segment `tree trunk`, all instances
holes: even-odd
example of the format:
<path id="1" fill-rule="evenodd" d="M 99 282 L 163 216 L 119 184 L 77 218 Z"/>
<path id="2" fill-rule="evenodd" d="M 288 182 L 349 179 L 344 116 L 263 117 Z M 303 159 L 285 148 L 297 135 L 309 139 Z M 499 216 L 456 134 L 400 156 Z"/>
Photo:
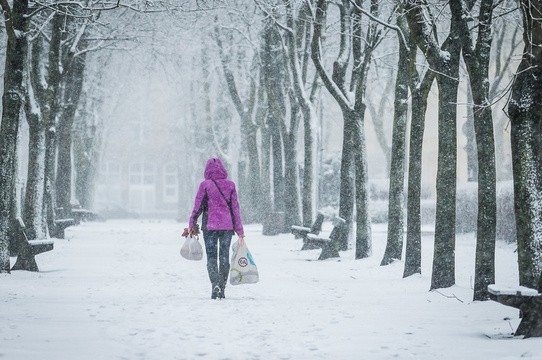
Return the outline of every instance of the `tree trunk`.
<path id="1" fill-rule="evenodd" d="M 427 2 L 422 0 L 412 0 L 404 3 L 406 16 L 413 41 L 423 52 L 432 70 L 436 72 L 437 82 L 439 89 L 438 132 L 438 165 L 436 190 L 437 194 L 436 199 L 435 247 L 434 251 L 431 289 L 453 286 L 455 282 L 455 234 L 456 212 L 457 139 L 457 94 L 459 78 L 459 64 L 461 51 L 460 26 L 459 18 L 453 16 L 450 23 L 450 31 L 441 48 L 431 25 L 435 20 L 432 15 L 427 9 Z"/>
<path id="2" fill-rule="evenodd" d="M 298 174 L 297 153 L 296 149 L 297 137 L 297 125 L 295 129 L 291 129 L 285 138 L 284 145 L 284 155 L 285 175 L 284 179 L 285 193 L 284 195 L 285 229 L 290 229 L 292 225 L 300 225 L 299 206 L 299 193 L 298 182 L 299 178 Z M 294 118 L 300 115 L 292 114 Z M 299 121 L 295 120 L 296 124 Z"/>
<path id="3" fill-rule="evenodd" d="M 50 233 L 53 237 L 57 236 L 55 217 L 56 205 L 55 190 L 56 142 L 56 125 L 57 116 L 60 110 L 59 102 L 62 96 L 61 89 L 60 51 L 61 41 L 63 36 L 62 27 L 66 25 L 63 21 L 71 21 L 58 13 L 56 13 L 53 20 L 53 30 L 50 43 L 48 87 L 46 91 L 46 103 L 43 107 L 43 116 L 46 128 L 45 178 L 44 206 L 47 225 Z"/>
<path id="4" fill-rule="evenodd" d="M 421 191 L 422 159 L 423 137 L 425 125 L 425 119 L 427 107 L 427 96 L 428 92 L 424 94 L 414 89 L 412 92 L 412 106 L 409 155 L 408 178 L 407 213 L 407 232 L 405 258 L 405 265 L 403 277 L 407 277 L 417 273 L 421 275 Z"/>
<path id="5" fill-rule="evenodd" d="M 467 117 L 462 129 L 464 134 L 466 138 L 466 144 L 464 148 L 467 155 L 467 178 L 469 182 L 476 182 L 478 179 L 478 168 L 476 148 L 476 139 L 474 127 L 474 106 L 475 106 L 472 93 L 473 92 L 471 84 L 467 84 Z"/>
<path id="6" fill-rule="evenodd" d="M 4 72 L 4 89 L 2 99 L 2 119 L 0 127 L 0 273 L 10 272 L 9 245 L 12 234 L 16 200 L 15 195 L 17 172 L 17 142 L 21 108 L 24 100 L 22 97 L 24 93 L 23 77 L 27 43 L 26 33 L 27 27 L 27 20 L 26 15 L 28 8 L 28 0 L 14 1 L 12 9 L 6 8 L 7 2 L 1 4 L 6 18 L 6 30 L 8 34 L 6 53 L 6 60 Z"/>
<path id="7" fill-rule="evenodd" d="M 45 75 L 43 72 L 43 39 L 39 36 L 28 47 L 28 64 L 29 70 L 25 90 L 25 112 L 27 121 L 29 128 L 29 140 L 28 147 L 29 155 L 23 217 L 25 223 L 27 235 L 29 239 L 43 239 L 47 237 L 47 228 L 43 208 L 44 196 L 45 162 L 46 132 L 45 124 L 42 114 L 43 99 L 46 89 L 41 81 Z"/>
<path id="8" fill-rule="evenodd" d="M 457 131 L 456 126 L 457 120 L 457 99 L 458 83 L 457 79 L 458 73 L 459 53 L 450 54 L 455 64 L 451 64 L 447 75 L 437 75 L 437 83 L 439 87 L 438 164 L 436 189 L 437 193 L 436 198 L 435 242 L 431 285 L 431 289 L 450 287 L 455 284 L 455 234 L 456 212 L 456 189 L 457 167 Z"/>
<path id="9" fill-rule="evenodd" d="M 302 201 L 302 210 L 303 226 L 311 227 L 310 226 L 313 220 L 313 205 L 314 193 L 313 174 L 314 170 L 313 163 L 314 154 L 313 149 L 313 118 L 311 109 L 302 108 L 303 115 L 304 127 L 304 161 L 303 178 Z"/>
<path id="10" fill-rule="evenodd" d="M 495 283 L 495 250 L 496 228 L 496 180 L 495 149 L 493 123 L 489 93 L 489 65 L 492 39 L 492 21 L 494 4 L 494 0 L 482 0 L 480 6 L 476 38 L 476 44 L 474 45 L 466 14 L 472 12 L 462 1 L 452 0 L 450 7 L 453 15 L 461 25 L 463 42 L 462 50 L 470 81 L 469 92 L 473 109 L 473 119 L 477 156 L 477 166 L 470 166 L 472 177 L 478 178 L 478 199 L 477 232 L 474 290 L 474 300 L 489 300 L 488 285 Z"/>
<path id="11" fill-rule="evenodd" d="M 351 230 L 353 226 L 353 216 L 355 196 L 354 189 L 354 152 L 355 142 L 354 137 L 356 125 L 352 116 L 351 111 L 347 111 L 343 110 L 343 120 L 344 118 L 342 153 L 341 159 L 340 178 L 339 218 L 340 217 L 346 220 L 345 229 Z M 349 231 L 344 231 L 337 240 L 337 248 L 344 251 L 348 248 Z"/>
<path id="12" fill-rule="evenodd" d="M 282 144 L 280 132 L 277 125 L 270 127 L 271 135 L 271 147 L 272 163 L 273 195 L 274 211 L 284 211 L 284 185 Z M 278 120 L 273 120 L 271 121 L 275 122 Z"/>
<path id="13" fill-rule="evenodd" d="M 56 185 L 57 203 L 57 207 L 62 210 L 60 216 L 63 217 L 69 216 L 71 208 L 71 187 L 72 169 L 71 165 L 72 161 L 72 155 L 71 151 L 72 139 L 71 127 L 73 119 L 70 115 L 65 112 L 63 112 L 59 120 L 58 128 L 57 157 Z"/>
<path id="14" fill-rule="evenodd" d="M 56 237 L 57 233 L 56 232 L 55 215 L 56 205 L 55 191 L 54 187 L 55 181 L 56 139 L 56 124 L 47 124 L 46 139 L 45 166 L 45 178 L 44 183 L 45 187 L 44 196 L 44 213 L 46 217 L 46 221 L 49 232 L 52 237 Z"/>
<path id="15" fill-rule="evenodd" d="M 535 288 L 539 285 L 542 269 L 542 155 L 541 142 L 542 134 L 540 121 L 542 117 L 542 23 L 540 9 L 541 5 L 540 1 L 521 0 L 521 10 L 523 15 L 524 35 L 525 46 L 522 60 L 517 70 L 508 109 L 511 121 L 511 135 L 514 189 L 514 196 L 517 237 L 519 276 L 520 285 Z"/>
<path id="16" fill-rule="evenodd" d="M 273 204 L 271 186 L 271 180 L 272 176 L 271 171 L 271 136 L 270 131 L 268 126 L 262 125 L 262 138 L 261 142 L 262 150 L 262 169 L 261 173 L 262 185 L 262 215 L 264 210 L 272 209 Z"/>
<path id="17" fill-rule="evenodd" d="M 260 154 L 259 156 L 260 151 L 258 147 L 257 138 L 257 127 L 250 122 L 250 127 L 245 134 L 247 142 L 248 164 L 248 170 L 247 179 L 250 198 L 249 200 L 252 213 L 251 218 L 252 222 L 260 223 L 262 220 L 262 202 L 261 179 Z"/>
<path id="18" fill-rule="evenodd" d="M 29 153 L 27 182 L 26 186 L 24 211 L 23 216 L 27 233 L 28 239 L 43 239 L 47 237 L 47 229 L 43 209 L 44 198 L 45 162 L 46 133 L 41 119 L 41 114 L 31 113 L 27 112 L 27 118 L 29 125 Z"/>
<path id="19" fill-rule="evenodd" d="M 367 153 L 365 137 L 364 125 L 365 105 L 359 109 L 355 109 L 351 115 L 353 126 L 352 138 L 354 139 L 354 152 L 355 182 L 356 225 L 356 242 L 355 259 L 362 259 L 371 256 L 372 252 L 371 230 L 369 213 L 368 190 L 368 180 Z"/>
<path id="20" fill-rule="evenodd" d="M 81 98 L 85 103 L 81 108 L 85 109 L 76 120 L 75 125 L 75 130 L 73 134 L 73 150 L 75 171 L 76 175 L 75 180 L 75 196 L 81 206 L 86 209 L 93 209 L 94 192 L 95 190 L 94 182 L 100 159 L 99 151 L 101 143 L 100 121 L 97 117 L 97 107 L 101 100 L 91 99 L 86 92 Z M 179 194 L 186 194 L 190 186 L 186 187 L 186 181 L 178 188 L 186 191 L 179 190 Z M 187 142 L 181 140 L 178 144 L 181 150 Z M 187 203 L 181 201 L 180 204 Z M 183 196 L 182 200 L 186 200 Z M 100 79 L 97 83 L 100 84 Z"/>
<path id="21" fill-rule="evenodd" d="M 57 206 L 63 210 L 62 216 L 69 216 L 71 207 L 72 179 L 72 129 L 75 117 L 82 91 L 84 71 L 85 69 L 86 53 L 84 53 L 72 59 L 65 74 L 65 78 L 64 108 L 58 120 L 58 139 L 57 143 L 58 153 L 56 177 L 56 184 Z"/>
<path id="22" fill-rule="evenodd" d="M 312 126 L 314 110 L 310 99 L 305 90 L 305 87 L 309 57 L 311 26 L 306 17 L 310 11 L 308 3 L 303 5 L 296 20 L 294 15 L 295 11 L 290 1 L 284 0 L 287 11 L 287 26 L 292 30 L 286 32 L 288 66 L 292 83 L 294 96 L 291 96 L 292 108 L 297 110 L 293 111 L 291 120 L 296 122 L 295 128 L 291 126 L 291 136 L 295 136 L 298 118 L 294 116 L 300 108 L 303 117 L 304 131 L 304 157 L 302 199 L 302 225 L 310 227 L 312 223 L 313 197 L 313 143 Z M 303 42 L 304 47 L 300 60 L 300 54 Z M 315 73 L 315 81 L 313 85 L 314 90 L 317 77 Z M 295 141 L 291 143 L 295 147 Z"/>
<path id="23" fill-rule="evenodd" d="M 496 230 L 496 181 L 495 150 L 492 114 L 488 99 L 489 91 L 486 80 L 487 72 L 484 78 L 482 74 L 474 74 L 473 93 L 473 99 L 476 110 L 474 114 L 474 123 L 476 138 L 476 144 L 478 160 L 478 202 L 476 260 L 475 266 L 474 300 L 489 300 L 488 285 L 495 283 L 495 252 Z"/>
<path id="24" fill-rule="evenodd" d="M 79 135 L 74 138 L 74 163 L 76 171 L 75 188 L 75 196 L 81 206 L 86 209 L 93 209 L 94 187 L 94 181 L 96 173 L 97 165 L 99 158 L 96 154 L 96 150 L 94 147 L 93 137 L 98 135 L 92 134 L 87 135 Z"/>
<path id="25" fill-rule="evenodd" d="M 408 52 L 404 45 L 400 43 L 399 48 L 399 55 L 397 76 L 395 87 L 394 116 L 390 173 L 389 181 L 388 232 L 386 249 L 380 265 L 387 265 L 391 263 L 395 260 L 400 260 L 402 255 L 404 231 L 404 183 L 405 147 L 408 104 L 408 72 L 403 70 L 407 68 L 407 62 Z"/>
<path id="26" fill-rule="evenodd" d="M 261 221 L 263 213 L 261 186 L 261 172 L 259 154 L 259 150 L 257 144 L 257 127 L 253 122 L 253 115 L 256 104 L 256 93 L 258 94 L 258 100 L 262 100 L 263 96 L 262 86 L 264 82 L 262 76 L 260 76 L 260 89 L 256 91 L 256 81 L 252 79 L 250 87 L 250 94 L 248 100 L 242 101 L 236 83 L 234 76 L 229 67 L 229 57 L 224 51 L 219 28 L 215 26 L 215 39 L 217 43 L 223 70 L 229 93 L 233 103 L 240 117 L 244 146 L 248 156 L 248 167 L 245 172 L 246 178 L 246 187 L 241 187 L 240 194 L 247 194 L 248 211 L 251 215 L 247 221 Z M 239 172 L 240 180 L 243 173 Z"/>

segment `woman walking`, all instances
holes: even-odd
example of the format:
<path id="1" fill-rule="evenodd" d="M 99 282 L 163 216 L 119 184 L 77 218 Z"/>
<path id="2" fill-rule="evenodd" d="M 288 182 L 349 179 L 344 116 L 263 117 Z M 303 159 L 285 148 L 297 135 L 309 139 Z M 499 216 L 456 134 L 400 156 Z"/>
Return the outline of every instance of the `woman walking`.
<path id="1" fill-rule="evenodd" d="M 197 222 L 198 218 L 202 213 L 202 228 L 207 257 L 207 268 L 212 287 L 211 299 L 220 299 L 225 298 L 225 288 L 230 268 L 229 257 L 229 249 L 234 231 L 239 236 L 241 244 L 244 240 L 244 232 L 241 220 L 235 185 L 233 181 L 227 179 L 227 172 L 219 158 L 212 158 L 207 161 L 204 174 L 205 179 L 201 183 L 196 195 L 194 208 L 189 221 L 189 231 L 191 235 L 198 235 Z"/>

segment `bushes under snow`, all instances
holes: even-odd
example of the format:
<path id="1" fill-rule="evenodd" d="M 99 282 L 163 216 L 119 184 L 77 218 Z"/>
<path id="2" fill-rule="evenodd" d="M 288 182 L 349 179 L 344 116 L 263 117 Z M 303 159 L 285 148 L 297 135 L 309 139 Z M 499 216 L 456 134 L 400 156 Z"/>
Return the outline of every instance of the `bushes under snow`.
<path id="1" fill-rule="evenodd" d="M 496 235 L 497 239 L 512 243 L 516 241 L 516 233 L 514 207 L 514 202 L 513 181 L 503 181 L 497 183 L 497 214 Z M 456 230 L 458 233 L 475 232 L 477 225 L 477 183 L 471 181 L 470 183 L 458 185 L 457 194 L 457 198 L 456 217 L 457 215 Z"/>

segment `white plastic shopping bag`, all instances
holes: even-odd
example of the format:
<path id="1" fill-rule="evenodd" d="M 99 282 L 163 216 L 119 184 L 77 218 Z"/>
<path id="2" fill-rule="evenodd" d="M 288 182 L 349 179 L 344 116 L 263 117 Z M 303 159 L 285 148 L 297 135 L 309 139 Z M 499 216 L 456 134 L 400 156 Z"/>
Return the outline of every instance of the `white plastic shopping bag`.
<path id="1" fill-rule="evenodd" d="M 197 237 L 191 236 L 187 236 L 185 242 L 181 248 L 181 256 L 189 260 L 201 260 L 203 257 L 203 249 Z"/>
<path id="2" fill-rule="evenodd" d="M 233 285 L 257 283 L 259 279 L 258 271 L 251 254 L 246 245 L 245 241 L 241 245 L 238 239 L 232 246 L 233 251 L 232 256 L 230 272 L 230 283 Z"/>

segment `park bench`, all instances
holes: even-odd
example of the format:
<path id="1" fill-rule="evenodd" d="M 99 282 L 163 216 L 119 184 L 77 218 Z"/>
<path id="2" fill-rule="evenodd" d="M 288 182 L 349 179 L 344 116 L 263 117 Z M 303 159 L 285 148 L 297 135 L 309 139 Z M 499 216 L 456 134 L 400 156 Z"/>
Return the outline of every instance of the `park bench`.
<path id="1" fill-rule="evenodd" d="M 347 229 L 346 221 L 338 216 L 333 219 L 333 224 L 334 226 L 328 238 L 322 237 L 318 235 L 312 234 L 307 234 L 307 241 L 310 246 L 322 247 L 322 251 L 318 259 L 319 260 L 323 260 L 334 257 L 340 257 L 337 247 L 337 241 L 344 233 Z"/>
<path id="2" fill-rule="evenodd" d="M 85 221 L 93 221 L 97 220 L 98 216 L 98 214 L 90 210 L 85 209 L 81 208 L 75 208 L 71 209 L 71 215 L 74 219 L 75 220 L 75 224 L 78 225 L 82 222 Z"/>
<path id="3" fill-rule="evenodd" d="M 55 238 L 62 239 L 66 238 L 65 237 L 65 229 L 76 224 L 75 220 L 71 218 L 68 218 L 64 219 L 56 219 L 55 222 L 55 227 L 54 232 L 50 230 L 51 234 L 50 235 Z"/>
<path id="4" fill-rule="evenodd" d="M 318 235 L 322 229 L 322 225 L 324 220 L 324 213 L 318 212 L 315 220 L 311 227 L 296 226 L 296 225 L 291 226 L 291 231 L 296 239 L 303 238 L 303 243 L 302 250 L 314 249 L 315 247 L 308 242 L 307 241 L 307 235 L 310 234 Z"/>
<path id="5" fill-rule="evenodd" d="M 513 307 L 520 310 L 522 319 L 514 334 L 516 336 L 524 336 L 524 338 L 534 337 L 538 337 L 542 336 L 542 295 L 536 290 L 521 286 L 517 288 L 500 288 L 493 284 L 488 286 L 488 290 L 490 294 L 491 299 L 504 305 Z"/>
<path id="6" fill-rule="evenodd" d="M 16 222 L 19 228 L 18 231 L 22 236 L 18 236 L 15 252 L 17 256 L 16 262 L 11 270 L 17 270 L 40 271 L 35 260 L 35 256 L 44 252 L 53 250 L 54 244 L 54 240 L 28 240 L 26 232 L 26 227 L 22 219 L 19 217 Z"/>
<path id="7" fill-rule="evenodd" d="M 61 207 L 55 208 L 54 215 L 55 219 L 54 223 L 54 227 L 49 229 L 50 236 L 54 238 L 63 239 L 65 238 L 65 229 L 76 224 L 75 219 L 70 217 L 68 213 Z"/>

